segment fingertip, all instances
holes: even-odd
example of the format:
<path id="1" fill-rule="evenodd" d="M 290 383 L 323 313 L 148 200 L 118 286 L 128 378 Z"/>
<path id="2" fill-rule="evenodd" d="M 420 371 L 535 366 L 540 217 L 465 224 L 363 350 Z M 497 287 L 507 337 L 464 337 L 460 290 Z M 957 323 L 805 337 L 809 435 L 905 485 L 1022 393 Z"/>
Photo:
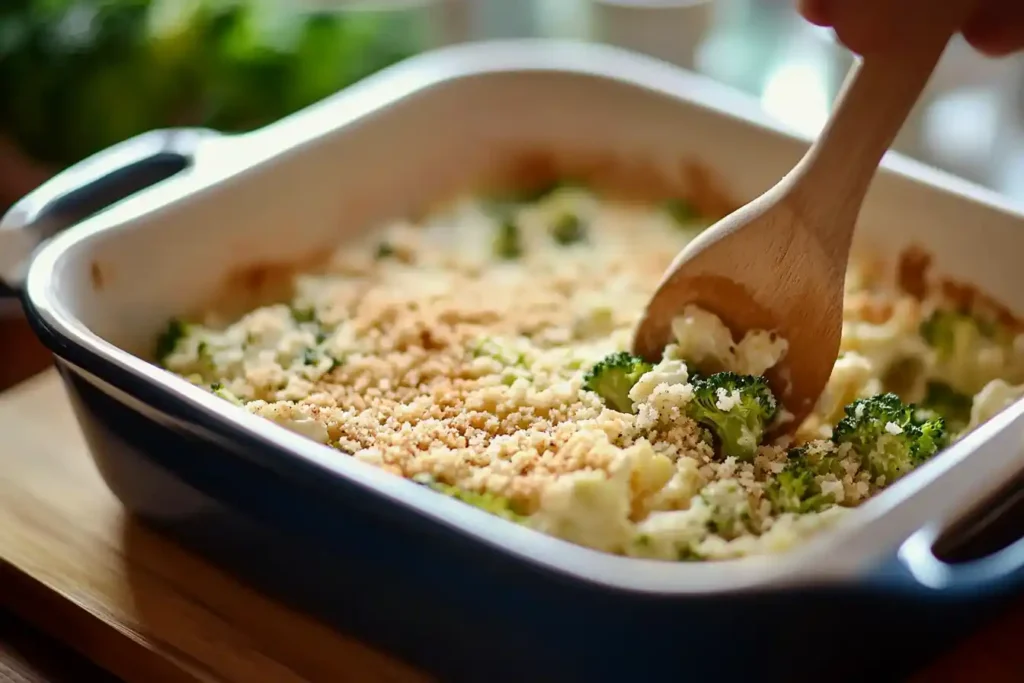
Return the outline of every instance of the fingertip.
<path id="1" fill-rule="evenodd" d="M 833 27 L 836 37 L 843 45 L 853 52 L 860 55 L 889 49 L 900 44 L 901 34 L 907 30 L 907 22 L 903 20 L 907 14 L 912 14 L 911 10 L 904 7 L 894 8 L 889 6 L 890 0 L 805 0 L 808 4 L 808 11 L 814 16 L 814 12 L 821 12 L 821 16 L 815 18 L 826 18 L 828 25 Z"/>
<path id="2" fill-rule="evenodd" d="M 971 36 L 965 35 L 966 42 L 978 52 L 985 56 L 993 58 L 1001 58 L 1009 56 L 1018 52 L 1024 49 L 1024 40 L 1018 39 L 1008 39 L 1000 40 L 982 36 L 983 37 Z"/>
<path id="3" fill-rule="evenodd" d="M 830 10 L 831 4 L 828 0 L 799 0 L 797 4 L 798 11 L 803 17 L 807 21 L 815 25 L 825 27 L 832 25 L 831 14 Z"/>
<path id="4" fill-rule="evenodd" d="M 1024 49 L 1024 3 L 1016 2 L 990 2 L 982 7 L 964 26 L 961 32 L 965 40 L 975 49 L 986 56 L 995 57 L 1003 57 Z"/>
<path id="5" fill-rule="evenodd" d="M 886 45 L 885 37 L 874 31 L 865 29 L 861 24 L 841 24 L 833 28 L 838 40 L 851 51 L 859 55 L 875 52 Z"/>

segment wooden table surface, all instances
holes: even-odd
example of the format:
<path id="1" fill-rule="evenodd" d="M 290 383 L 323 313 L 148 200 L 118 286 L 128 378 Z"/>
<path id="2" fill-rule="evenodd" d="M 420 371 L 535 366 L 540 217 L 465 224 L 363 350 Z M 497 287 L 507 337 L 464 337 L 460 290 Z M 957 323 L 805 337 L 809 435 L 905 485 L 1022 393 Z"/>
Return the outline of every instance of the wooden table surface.
<path id="1" fill-rule="evenodd" d="M 429 677 L 264 597 L 132 520 L 105 486 L 88 455 L 55 371 L 49 370 L 0 396 L 0 537 L 0 605 L 78 651 L 126 681 L 144 683 L 215 681 L 229 683 L 371 682 L 418 683 Z"/>
<path id="2" fill-rule="evenodd" d="M 114 675 L 129 683 L 263 683 L 418 682 L 429 677 L 347 638 L 244 587 L 224 573 L 132 521 L 104 485 L 90 461 L 55 372 L 49 370 L 0 395 L 0 540 L 0 683 L 75 683 L 79 681 L 115 682 Z M 995 683 L 1024 681 L 1024 598 L 1009 606 L 1005 614 L 936 661 L 914 678 L 915 683 Z M 0 381 L 11 382 L 45 368 L 49 358 L 21 325 L 0 322 Z M 96 666 L 112 673 L 104 680 Z M 68 647 L 84 657 L 69 657 Z"/>

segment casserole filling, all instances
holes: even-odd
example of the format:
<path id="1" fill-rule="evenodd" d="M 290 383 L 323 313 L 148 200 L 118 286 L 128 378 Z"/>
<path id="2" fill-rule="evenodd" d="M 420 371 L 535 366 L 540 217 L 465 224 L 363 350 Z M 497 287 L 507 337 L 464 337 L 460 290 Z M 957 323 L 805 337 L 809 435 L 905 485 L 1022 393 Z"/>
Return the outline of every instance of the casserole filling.
<path id="1" fill-rule="evenodd" d="M 675 340 L 655 366 L 626 353 L 643 306 L 675 254 L 708 224 L 683 200 L 650 206 L 613 201 L 579 186 L 561 186 L 531 196 L 506 199 L 463 198 L 417 222 L 397 221 L 334 253 L 324 266 L 294 276 L 291 299 L 227 319 L 213 311 L 190 322 L 172 321 L 157 345 L 160 365 L 244 409 L 356 458 L 538 531 L 608 553 L 669 560 L 719 560 L 781 551 L 820 531 L 1024 393 L 1024 341 L 1014 320 L 969 289 L 949 285 L 927 292 L 921 258 L 908 253 L 898 282 L 867 261 L 853 262 L 848 276 L 841 355 L 813 414 L 789 437 L 766 443 L 764 431 L 787 416 L 761 376 L 787 353 L 786 342 L 769 331 L 751 331 L 739 340 L 712 314 L 690 307 L 673 324 Z"/>

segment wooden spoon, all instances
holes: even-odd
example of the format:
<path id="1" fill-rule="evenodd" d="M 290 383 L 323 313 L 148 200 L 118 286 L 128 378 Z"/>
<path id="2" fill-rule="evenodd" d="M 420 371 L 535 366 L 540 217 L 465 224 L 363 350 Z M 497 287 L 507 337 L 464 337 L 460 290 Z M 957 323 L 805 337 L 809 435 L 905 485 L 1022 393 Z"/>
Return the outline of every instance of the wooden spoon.
<path id="1" fill-rule="evenodd" d="M 666 344 L 672 341 L 671 321 L 692 303 L 719 316 L 737 339 L 748 330 L 762 329 L 776 332 L 788 342 L 788 351 L 781 363 L 766 374 L 771 389 L 794 418 L 775 431 L 795 429 L 813 408 L 830 375 L 839 351 L 845 278 L 852 236 L 862 202 L 878 165 L 922 91 L 947 44 L 974 6 L 974 0 L 935 0 L 916 22 L 909 23 L 901 46 L 881 54 L 868 54 L 851 69 L 826 127 L 801 161 L 776 186 L 705 231 L 676 257 L 647 306 L 633 339 L 633 353 L 655 362 L 661 359 Z"/>

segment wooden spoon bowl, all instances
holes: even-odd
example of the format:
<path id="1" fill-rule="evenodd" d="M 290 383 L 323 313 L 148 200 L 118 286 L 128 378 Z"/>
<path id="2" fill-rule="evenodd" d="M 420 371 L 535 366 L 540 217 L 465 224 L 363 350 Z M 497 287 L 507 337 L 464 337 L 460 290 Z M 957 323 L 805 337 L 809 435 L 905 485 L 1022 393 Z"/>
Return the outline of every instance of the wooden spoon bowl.
<path id="1" fill-rule="evenodd" d="M 771 389 L 793 418 L 773 431 L 794 430 L 813 409 L 831 374 L 840 347 L 844 285 L 852 237 L 861 206 L 877 167 L 928 81 L 948 42 L 972 10 L 976 0 L 919 1 L 921 12 L 907 27 L 906 40 L 886 53 L 866 55 L 850 72 L 826 127 L 802 160 L 776 186 L 705 231 L 676 257 L 647 306 L 634 335 L 633 352 L 655 363 L 662 358 L 665 346 L 672 341 L 671 321 L 691 303 L 719 316 L 738 339 L 749 330 L 771 330 L 787 341 L 789 349 L 780 363 L 766 374 Z"/>
<path id="2" fill-rule="evenodd" d="M 735 241 L 745 241 L 743 235 L 709 235 L 678 255 L 645 311 L 634 340 L 634 352 L 650 360 L 658 360 L 671 336 L 671 320 L 691 303 L 718 315 L 738 340 L 748 330 L 769 330 L 781 336 L 789 344 L 783 362 L 765 374 L 773 391 L 795 420 L 804 420 L 828 380 L 840 346 L 845 262 L 826 252 L 830 245 L 821 243 L 814 231 L 803 226 L 798 208 L 787 209 L 785 203 L 772 203 L 770 211 L 759 210 L 762 204 L 751 204 L 729 217 L 762 234 L 756 250 L 748 249 L 745 243 L 736 248 Z"/>

